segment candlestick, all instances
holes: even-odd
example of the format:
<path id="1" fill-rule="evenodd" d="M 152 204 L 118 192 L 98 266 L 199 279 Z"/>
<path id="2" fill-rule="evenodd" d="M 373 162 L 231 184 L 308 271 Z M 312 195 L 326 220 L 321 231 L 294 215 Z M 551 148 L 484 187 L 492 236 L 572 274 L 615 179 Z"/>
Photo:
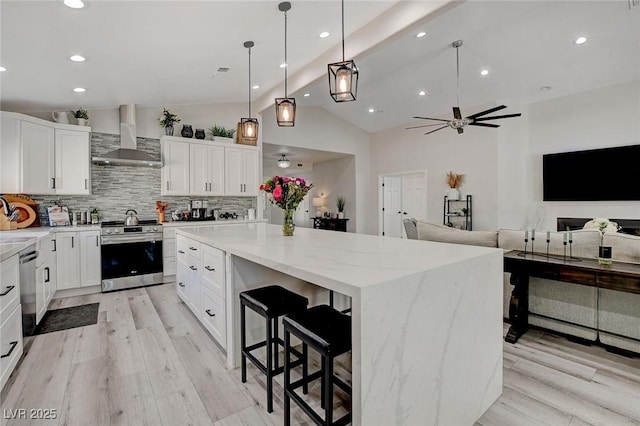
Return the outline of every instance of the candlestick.
<path id="1" fill-rule="evenodd" d="M 567 232 L 564 232 L 563 237 L 563 242 L 566 246 L 566 244 L 568 240 L 568 236 Z"/>
<path id="2" fill-rule="evenodd" d="M 570 243 L 572 243 L 572 233 L 570 230 L 568 233 L 568 238 Z"/>
<path id="3" fill-rule="evenodd" d="M 548 230 L 546 233 L 546 238 L 548 244 L 550 241 L 550 233 Z"/>
<path id="4" fill-rule="evenodd" d="M 534 240 L 535 238 L 535 229 L 532 229 L 531 234 L 531 239 Z"/>
<path id="5" fill-rule="evenodd" d="M 525 241 L 529 241 L 528 240 L 529 233 L 527 229 L 525 232 Z"/>
<path id="6" fill-rule="evenodd" d="M 534 246 L 535 240 L 535 229 L 532 229 L 531 234 L 532 249 L 531 250 L 532 256 L 535 252 Z"/>
<path id="7" fill-rule="evenodd" d="M 566 234 L 565 235 L 565 241 L 563 241 L 564 251 L 563 258 L 566 263 L 566 251 L 567 247 Z"/>

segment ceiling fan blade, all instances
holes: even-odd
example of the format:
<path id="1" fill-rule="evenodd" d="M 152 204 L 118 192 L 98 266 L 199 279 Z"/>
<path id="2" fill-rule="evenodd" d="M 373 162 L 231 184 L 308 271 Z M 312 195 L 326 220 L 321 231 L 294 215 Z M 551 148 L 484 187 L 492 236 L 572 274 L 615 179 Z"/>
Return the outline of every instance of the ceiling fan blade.
<path id="1" fill-rule="evenodd" d="M 429 127 L 438 126 L 442 126 L 442 123 L 438 123 L 436 124 L 432 124 L 416 126 L 408 127 L 404 129 L 406 130 L 420 128 Z"/>
<path id="2" fill-rule="evenodd" d="M 463 128 L 457 128 L 458 134 L 462 134 L 463 132 Z"/>
<path id="3" fill-rule="evenodd" d="M 415 116 L 411 118 L 418 119 L 432 120 L 436 121 L 449 122 L 449 120 L 434 118 L 423 117 Z"/>
<path id="4" fill-rule="evenodd" d="M 496 107 L 480 112 L 477 113 L 466 117 L 467 118 L 471 119 L 497 111 L 507 108 L 507 106 L 503 105 Z"/>
<path id="5" fill-rule="evenodd" d="M 462 119 L 462 117 L 461 112 L 459 107 L 453 107 L 453 114 L 456 120 L 457 119 Z"/>
<path id="6" fill-rule="evenodd" d="M 449 126 L 447 125 L 445 125 L 441 127 L 426 133 L 424 134 L 427 135 L 433 133 L 437 131 L 445 128 Z"/>
<path id="7" fill-rule="evenodd" d="M 517 113 L 515 114 L 511 114 L 496 116 L 485 117 L 473 119 L 477 122 L 479 121 L 483 121 L 499 119 L 515 117 L 518 117 L 522 115 L 521 113 Z"/>
<path id="8" fill-rule="evenodd" d="M 485 123 L 479 123 L 475 122 L 473 123 L 469 123 L 470 126 L 474 126 L 489 127 L 495 128 L 500 127 L 500 125 Z"/>

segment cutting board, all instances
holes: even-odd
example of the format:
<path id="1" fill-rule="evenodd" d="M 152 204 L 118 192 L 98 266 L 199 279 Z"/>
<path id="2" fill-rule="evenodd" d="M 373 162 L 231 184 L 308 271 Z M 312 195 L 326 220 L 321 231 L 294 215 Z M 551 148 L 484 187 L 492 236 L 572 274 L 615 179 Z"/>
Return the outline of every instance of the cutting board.
<path id="1" fill-rule="evenodd" d="M 38 210 L 37 203 L 32 198 L 25 194 L 4 194 L 3 196 L 9 203 L 18 208 L 20 215 L 17 222 L 18 228 L 33 227 L 37 227 L 41 226 L 38 217 Z"/>

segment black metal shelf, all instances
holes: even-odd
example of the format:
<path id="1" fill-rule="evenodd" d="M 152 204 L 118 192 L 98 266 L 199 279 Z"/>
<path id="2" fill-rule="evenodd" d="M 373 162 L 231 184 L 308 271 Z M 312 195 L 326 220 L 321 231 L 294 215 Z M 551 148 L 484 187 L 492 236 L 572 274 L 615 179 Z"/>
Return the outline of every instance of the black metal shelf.
<path id="1" fill-rule="evenodd" d="M 443 215 L 443 224 L 452 227 L 458 228 L 464 230 L 472 230 L 472 195 L 466 195 L 465 199 L 454 200 L 450 200 L 445 194 L 444 198 Z M 464 206 L 460 206 L 460 203 L 464 203 Z M 454 220 L 450 219 L 454 218 Z"/>

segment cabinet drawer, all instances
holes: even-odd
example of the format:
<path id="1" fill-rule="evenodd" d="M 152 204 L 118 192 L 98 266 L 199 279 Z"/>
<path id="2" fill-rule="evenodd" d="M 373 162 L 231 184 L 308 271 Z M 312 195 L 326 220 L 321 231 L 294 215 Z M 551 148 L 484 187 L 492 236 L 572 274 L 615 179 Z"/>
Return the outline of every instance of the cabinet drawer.
<path id="1" fill-rule="evenodd" d="M 167 276 L 176 275 L 177 259 L 176 257 L 165 257 L 167 256 L 163 257 L 163 272 L 164 276 Z"/>
<path id="2" fill-rule="evenodd" d="M 176 237 L 176 229 L 174 228 L 163 227 L 163 240 L 171 239 L 175 239 Z"/>
<path id="3" fill-rule="evenodd" d="M 189 278 L 188 270 L 185 264 L 178 263 L 176 271 L 176 288 L 177 294 L 183 302 L 188 303 L 188 276 Z"/>
<path id="4" fill-rule="evenodd" d="M 177 236 L 176 243 L 176 248 L 177 258 L 178 262 L 187 263 L 188 254 L 189 250 L 189 240 L 182 236 Z"/>
<path id="5" fill-rule="evenodd" d="M 216 294 L 223 299 L 225 298 L 225 285 L 224 262 L 224 253 L 220 250 L 207 246 L 202 245 L 202 264 L 203 284 Z"/>
<path id="6" fill-rule="evenodd" d="M 202 311 L 200 317 L 200 319 L 204 325 L 214 338 L 225 350 L 226 348 L 226 321 L 224 300 L 204 287 L 202 290 Z"/>
<path id="7" fill-rule="evenodd" d="M 2 356 L 0 359 L 0 389 L 2 389 L 19 360 L 23 352 L 22 321 L 21 307 L 19 304 L 0 326 L 0 353 Z"/>
<path id="8" fill-rule="evenodd" d="M 15 255 L 3 261 L 0 265 L 0 324 L 4 322 L 20 302 L 19 270 L 18 259 L 18 255 Z"/>

